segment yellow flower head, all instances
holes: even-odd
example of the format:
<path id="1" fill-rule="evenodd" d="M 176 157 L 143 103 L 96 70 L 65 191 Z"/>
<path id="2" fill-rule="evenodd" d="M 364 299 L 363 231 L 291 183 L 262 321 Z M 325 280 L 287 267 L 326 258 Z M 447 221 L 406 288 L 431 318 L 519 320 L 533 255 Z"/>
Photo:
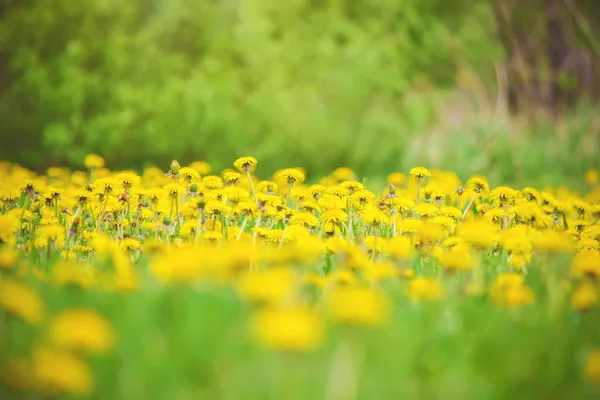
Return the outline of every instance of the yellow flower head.
<path id="1" fill-rule="evenodd" d="M 277 267 L 259 271 L 248 271 L 239 278 L 238 291 L 241 297 L 247 300 L 264 303 L 275 304 L 279 303 L 290 297 L 293 293 L 296 281 L 296 275 L 293 269 L 285 267 Z"/>
<path id="2" fill-rule="evenodd" d="M 325 211 L 321 215 L 321 220 L 325 223 L 331 223 L 336 224 L 348 221 L 348 214 L 344 211 L 340 209 L 333 209 Z"/>
<path id="3" fill-rule="evenodd" d="M 288 184 L 301 183 L 305 180 L 305 176 L 304 172 L 297 168 L 287 168 L 280 171 L 276 174 L 277 177 Z"/>
<path id="4" fill-rule="evenodd" d="M 201 176 L 205 176 L 210 174 L 211 173 L 211 169 L 210 165 L 206 162 L 202 161 L 196 161 L 192 163 L 191 162 L 190 167 L 197 171 Z"/>
<path id="5" fill-rule="evenodd" d="M 44 315 L 44 304 L 41 299 L 35 291 L 27 286 L 16 281 L 6 279 L 0 281 L 0 307 L 9 312 L 19 317 L 29 324 L 38 324 L 42 322 Z"/>
<path id="6" fill-rule="evenodd" d="M 390 315 L 391 307 L 391 303 L 384 293 L 373 289 L 354 286 L 348 287 L 339 287 L 334 289 L 328 294 L 327 301 L 328 310 L 331 316 L 336 320 L 353 325 L 380 325 L 386 322 Z"/>
<path id="7" fill-rule="evenodd" d="M 411 300 L 417 302 L 431 302 L 440 300 L 443 296 L 443 288 L 439 281 L 430 278 L 422 277 L 416 277 L 409 282 L 408 295 Z"/>
<path id="8" fill-rule="evenodd" d="M 345 167 L 341 167 L 336 169 L 333 173 L 333 177 L 339 181 L 345 181 L 353 179 L 355 175 L 353 171 L 349 168 Z"/>
<path id="9" fill-rule="evenodd" d="M 503 307 L 512 308 L 517 308 L 522 306 L 531 304 L 535 302 L 535 294 L 530 288 L 526 286 L 522 275 L 514 273 L 504 273 L 497 276 L 496 281 L 495 281 L 491 290 L 491 297 L 496 304 Z"/>
<path id="10" fill-rule="evenodd" d="M 493 189 L 490 193 L 490 198 L 499 202 L 500 206 L 506 203 L 513 203 L 518 193 L 517 191 L 507 186 L 500 186 Z"/>
<path id="11" fill-rule="evenodd" d="M 250 173 L 254 172 L 257 164 L 257 160 L 253 157 L 243 157 L 239 158 L 234 162 L 234 166 L 241 172 L 245 173 L 249 172 Z"/>
<path id="12" fill-rule="evenodd" d="M 498 239 L 498 234 L 499 230 L 498 226 L 482 220 L 470 220 L 463 222 L 458 230 L 457 236 L 461 237 L 466 242 L 480 249 L 489 248 L 493 247 Z"/>
<path id="13" fill-rule="evenodd" d="M 223 178 L 225 182 L 229 185 L 235 185 L 239 183 L 241 178 L 241 174 L 237 172 L 233 171 L 227 171 L 223 173 Z"/>
<path id="14" fill-rule="evenodd" d="M 600 383 L 600 350 L 595 350 L 589 354 L 586 360 L 585 365 L 585 374 L 588 379 L 596 383 Z"/>
<path id="15" fill-rule="evenodd" d="M 598 290 L 595 285 L 589 282 L 584 282 L 574 290 L 571 299 L 571 304 L 573 309 L 580 310 L 587 310 L 595 306 L 598 302 L 599 297 Z"/>
<path id="16" fill-rule="evenodd" d="M 294 351 L 309 351 L 314 349 L 320 344 L 324 330 L 322 322 L 314 313 L 304 308 L 279 308 L 275 309 L 267 309 L 259 311 L 254 317 L 252 321 L 252 329 L 255 337 L 258 343 L 265 347 L 281 350 Z"/>
<path id="17" fill-rule="evenodd" d="M 189 183 L 190 182 L 194 179 L 196 179 L 200 177 L 200 173 L 195 169 L 191 167 L 184 167 L 180 169 L 180 176 L 184 178 L 185 181 Z"/>
<path id="18" fill-rule="evenodd" d="M 599 181 L 600 174 L 598 170 L 596 169 L 591 169 L 587 171 L 585 175 L 585 179 L 586 183 L 593 185 L 598 183 Z"/>
<path id="19" fill-rule="evenodd" d="M 124 189 L 128 189 L 132 187 L 137 186 L 141 183 L 141 179 L 136 173 L 130 172 L 122 172 L 116 176 L 116 179 L 121 185 Z"/>
<path id="20" fill-rule="evenodd" d="M 431 173 L 427 168 L 423 167 L 414 167 L 409 171 L 409 175 L 413 177 L 417 182 L 419 182 L 423 181 L 425 177 L 431 177 Z"/>
<path id="21" fill-rule="evenodd" d="M 207 202 L 204 209 L 207 214 L 212 215 L 225 215 L 229 213 L 230 209 L 230 207 L 226 204 L 220 201 L 214 200 L 210 200 L 212 201 Z"/>
<path id="22" fill-rule="evenodd" d="M 389 220 L 388 216 L 382 211 L 374 207 L 372 207 L 362 212 L 363 222 L 370 225 L 378 226 L 384 224 L 388 224 Z"/>
<path id="23" fill-rule="evenodd" d="M 458 243 L 452 247 L 449 251 L 442 252 L 439 258 L 440 263 L 446 270 L 459 271 L 470 270 L 474 267 L 475 263 L 472 255 L 467 244 L 463 243 Z"/>
<path id="24" fill-rule="evenodd" d="M 290 218 L 290 225 L 300 225 L 304 226 L 308 228 L 315 228 L 319 225 L 319 221 L 316 216 L 309 212 L 299 212 L 295 214 Z"/>
<path id="25" fill-rule="evenodd" d="M 203 185 L 207 188 L 205 189 L 214 190 L 223 188 L 223 181 L 221 177 L 214 175 L 210 175 L 212 176 L 207 176 L 203 178 Z"/>
<path id="26" fill-rule="evenodd" d="M 394 172 L 390 174 L 389 174 L 387 178 L 388 185 L 389 184 L 397 186 L 401 185 L 405 182 L 406 178 L 406 176 L 402 173 L 398 172 Z"/>
<path id="27" fill-rule="evenodd" d="M 437 207 L 430 203 L 423 203 L 421 204 L 420 204 L 415 207 L 414 212 L 425 218 L 432 218 L 436 216 L 439 212 L 439 210 Z"/>
<path id="28" fill-rule="evenodd" d="M 62 312 L 51 320 L 48 330 L 51 342 L 55 345 L 66 350 L 81 351 L 91 353 L 105 353 L 112 350 L 115 344 L 115 337 L 111 323 L 101 316 L 93 310 L 87 309 L 71 309 Z"/>
<path id="29" fill-rule="evenodd" d="M 65 351 L 49 349 L 40 349 L 35 351 L 32 357 L 33 372 L 32 376 L 35 385 L 44 392 L 50 395 L 69 394 L 75 396 L 89 396 L 92 392 L 94 385 L 94 381 L 92 372 L 88 365 L 81 359 L 69 352 Z"/>
<path id="30" fill-rule="evenodd" d="M 486 178 L 482 176 L 472 176 L 467 182 L 467 187 L 477 193 L 485 193 L 489 192 L 489 186 Z"/>
<path id="31" fill-rule="evenodd" d="M 341 186 L 348 190 L 349 194 L 351 194 L 357 191 L 358 190 L 364 189 L 364 185 L 361 183 L 357 181 L 352 180 L 348 180 L 340 183 L 340 187 Z"/>
<path id="32" fill-rule="evenodd" d="M 104 167 L 105 163 L 104 159 L 101 157 L 95 154 L 89 154 L 85 157 L 84 162 L 84 166 L 88 169 L 99 169 Z"/>

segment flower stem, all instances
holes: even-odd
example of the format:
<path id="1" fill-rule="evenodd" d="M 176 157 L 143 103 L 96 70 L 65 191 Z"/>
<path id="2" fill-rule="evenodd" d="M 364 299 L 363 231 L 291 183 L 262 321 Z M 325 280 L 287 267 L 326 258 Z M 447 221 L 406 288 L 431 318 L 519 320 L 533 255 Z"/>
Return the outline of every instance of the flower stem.
<path id="1" fill-rule="evenodd" d="M 474 194 L 470 201 L 469 202 L 463 213 L 461 220 L 464 220 L 465 217 L 472 205 L 477 195 L 478 194 Z"/>
<path id="2" fill-rule="evenodd" d="M 246 170 L 249 183 L 253 196 L 257 205 L 259 204 L 257 197 L 252 180 L 251 175 L 249 170 Z"/>

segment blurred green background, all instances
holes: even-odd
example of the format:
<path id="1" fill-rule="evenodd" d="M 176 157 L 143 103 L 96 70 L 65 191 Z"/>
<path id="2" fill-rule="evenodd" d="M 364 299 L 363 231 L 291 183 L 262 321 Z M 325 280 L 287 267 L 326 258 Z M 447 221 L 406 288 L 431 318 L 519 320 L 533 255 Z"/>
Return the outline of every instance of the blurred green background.
<path id="1" fill-rule="evenodd" d="M 84 155 L 92 151 L 105 157 L 110 168 L 142 168 L 151 164 L 166 168 L 173 157 L 185 164 L 194 160 L 208 160 L 216 169 L 227 167 L 238 156 L 253 155 L 259 159 L 262 174 L 287 166 L 304 166 L 311 175 L 328 173 L 337 166 L 352 166 L 361 176 L 373 176 L 418 165 L 451 169 L 463 176 L 485 172 L 494 182 L 525 182 L 535 177 L 540 184 L 579 181 L 587 168 L 597 167 L 600 120 L 596 102 L 599 94 L 600 4 L 597 0 L 379 0 L 85 0 L 0 0 L 0 157 L 42 171 L 51 164 L 81 168 Z"/>

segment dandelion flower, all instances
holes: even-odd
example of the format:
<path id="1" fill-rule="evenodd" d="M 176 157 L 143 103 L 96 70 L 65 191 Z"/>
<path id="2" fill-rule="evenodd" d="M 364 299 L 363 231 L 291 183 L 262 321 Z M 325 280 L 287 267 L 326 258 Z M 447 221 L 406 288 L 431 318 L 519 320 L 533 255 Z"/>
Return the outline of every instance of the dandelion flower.
<path id="1" fill-rule="evenodd" d="M 386 322 L 390 315 L 391 307 L 391 303 L 387 297 L 380 291 L 368 288 L 358 287 L 338 287 L 328 294 L 327 301 L 328 310 L 330 314 L 335 320 L 353 325 L 380 325 Z"/>
<path id="2" fill-rule="evenodd" d="M 105 353 L 112 350 L 115 344 L 115 337 L 111 323 L 93 310 L 89 309 L 69 309 L 59 314 L 51 320 L 49 327 L 49 334 L 51 342 L 56 346 L 68 350 L 80 351 L 92 353 Z"/>
<path id="3" fill-rule="evenodd" d="M 277 177 L 288 184 L 301 183 L 305 180 L 305 175 L 300 169 L 294 168 L 287 168 L 282 170 L 277 173 Z"/>
<path id="4" fill-rule="evenodd" d="M 5 279 L 0 282 L 0 307 L 12 314 L 17 316 L 29 324 L 37 324 L 41 323 L 44 316 L 44 304 L 38 294 L 32 288 L 13 280 Z"/>
<path id="5" fill-rule="evenodd" d="M 88 169 L 99 169 L 104 167 L 105 163 L 104 159 L 101 157 L 95 154 L 89 154 L 85 157 L 84 162 L 84 166 Z"/>
<path id="6" fill-rule="evenodd" d="M 248 172 L 252 173 L 255 169 L 257 164 L 257 160 L 253 157 L 242 157 L 237 159 L 234 163 L 234 165 L 240 172 L 244 172 L 244 173 Z"/>
<path id="7" fill-rule="evenodd" d="M 409 175 L 413 177 L 418 182 L 419 182 L 423 181 L 425 177 L 431 177 L 431 173 L 427 168 L 423 167 L 414 167 L 409 171 Z"/>
<path id="8" fill-rule="evenodd" d="M 320 344 L 324 330 L 323 325 L 319 318 L 312 312 L 303 308 L 282 308 L 280 309 L 267 309 L 259 311 L 254 317 L 252 321 L 252 326 L 254 335 L 258 343 L 262 346 L 279 350 L 294 351 L 309 351 L 314 349 Z"/>

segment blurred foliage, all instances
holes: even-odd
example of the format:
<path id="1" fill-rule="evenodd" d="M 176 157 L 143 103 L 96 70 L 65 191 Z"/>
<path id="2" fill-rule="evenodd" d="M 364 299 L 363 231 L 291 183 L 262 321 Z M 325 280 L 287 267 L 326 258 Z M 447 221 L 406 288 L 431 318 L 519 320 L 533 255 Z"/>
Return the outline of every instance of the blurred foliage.
<path id="1" fill-rule="evenodd" d="M 4 1 L 0 24 L 0 55 L 4 78 L 0 86 L 0 135 L 7 144 L 4 156 L 37 168 L 56 163 L 80 164 L 84 154 L 92 150 L 106 157 L 113 166 L 140 166 L 146 161 L 167 165 L 172 156 L 183 160 L 204 159 L 223 166 L 237 156 L 249 153 L 258 157 L 266 168 L 275 168 L 283 162 L 307 163 L 317 171 L 346 163 L 369 170 L 393 165 L 406 141 L 406 133 L 426 128 L 434 118 L 430 100 L 417 94 L 432 85 L 452 85 L 456 72 L 463 62 L 477 67 L 499 55 L 488 30 L 489 6 L 464 0 L 357 1 L 293 0 L 284 2 L 272 0 L 224 1 L 186 0 L 136 0 L 125 2 L 111 0 L 67 1 Z M 480 64 L 470 63 L 474 56 Z"/>
<path id="2" fill-rule="evenodd" d="M 153 164 L 165 167 L 173 157 L 184 163 L 202 159 L 221 169 L 238 156 L 250 154 L 260 159 L 262 171 L 270 172 L 284 165 L 305 165 L 310 173 L 325 173 L 340 165 L 350 165 L 364 175 L 396 170 L 411 162 L 433 162 L 424 152 L 412 147 L 415 134 L 420 135 L 439 122 L 436 103 L 440 90 L 456 88 L 457 80 L 468 86 L 495 86 L 494 63 L 504 56 L 495 36 L 491 1 L 443 0 L 370 1 L 362 0 L 214 0 L 88 0 L 80 3 L 67 0 L 0 0 L 0 157 L 38 169 L 59 164 L 79 167 L 85 154 L 93 151 L 105 157 L 112 168 L 138 168 Z M 455 140 L 445 140 L 448 155 L 438 164 L 455 169 L 453 150 L 462 154 L 467 174 L 474 169 L 462 151 L 462 140 L 479 147 L 478 125 Z M 496 133 L 496 126 L 480 128 Z M 511 179 L 511 165 L 503 179 Z"/>

